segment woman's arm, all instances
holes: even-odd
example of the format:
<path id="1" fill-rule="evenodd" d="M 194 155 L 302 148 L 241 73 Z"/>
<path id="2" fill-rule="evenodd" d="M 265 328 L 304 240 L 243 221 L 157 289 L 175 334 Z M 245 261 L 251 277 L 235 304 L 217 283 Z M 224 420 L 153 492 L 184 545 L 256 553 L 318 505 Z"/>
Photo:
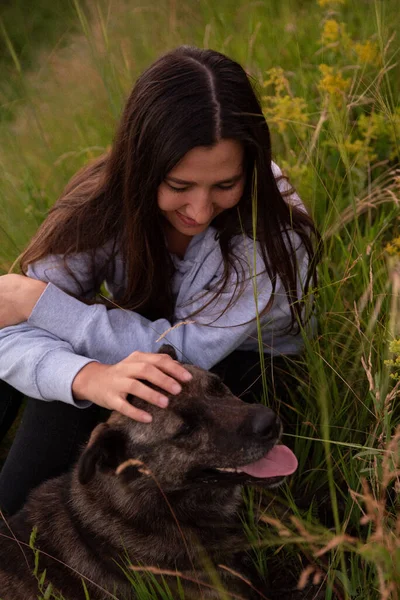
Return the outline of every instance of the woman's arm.
<path id="1" fill-rule="evenodd" d="M 253 265 L 253 242 L 248 239 L 246 249 L 242 249 L 242 256 L 247 256 L 249 264 L 246 274 L 257 273 L 256 277 L 248 276 L 243 287 L 236 288 L 236 281 L 233 277 L 229 287 L 219 298 L 192 318 L 190 314 L 203 307 L 214 296 L 214 292 L 206 290 L 190 303 L 190 298 L 186 297 L 176 311 L 176 321 L 172 323 L 165 319 L 150 321 L 134 312 L 117 308 L 108 310 L 102 305 L 88 306 L 59 290 L 56 286 L 49 284 L 35 306 L 28 320 L 29 324 L 46 330 L 61 339 L 69 342 L 76 353 L 107 363 L 118 362 L 136 350 L 144 352 L 157 352 L 162 343 L 171 344 L 177 352 L 179 360 L 193 363 L 208 370 L 241 345 L 250 335 L 254 335 L 256 317 L 274 300 L 271 310 L 262 318 L 263 327 L 278 336 L 282 333 L 278 330 L 290 324 L 290 312 L 285 291 L 279 279 L 272 299 L 272 284 L 266 272 L 261 252 L 257 251 L 255 268 Z M 297 257 L 299 268 L 299 298 L 302 294 L 301 285 L 307 276 L 307 254 L 293 233 L 293 243 L 297 245 Z M 222 274 L 218 270 L 215 280 Z"/>
<path id="2" fill-rule="evenodd" d="M 89 358 L 77 355 L 68 343 L 61 341 L 49 333 L 24 323 L 17 326 L 0 329 L 1 358 L 0 363 L 0 378 L 30 397 L 46 401 L 59 400 L 80 408 L 86 407 L 92 402 L 110 410 L 115 410 L 135 420 L 148 422 L 152 419 L 149 414 L 131 405 L 127 400 L 127 395 L 131 394 L 153 404 L 165 408 L 168 403 L 168 398 L 158 390 L 148 386 L 147 381 L 170 394 L 177 394 L 182 389 L 177 381 L 188 381 L 192 377 L 185 369 L 169 356 L 164 354 L 135 353 L 117 364 L 109 365 L 94 362 Z"/>
<path id="3" fill-rule="evenodd" d="M 173 324 L 164 318 L 152 322 L 133 312 L 116 309 L 107 310 L 103 305 L 88 306 L 69 296 L 50 283 L 36 305 L 27 323 L 45 329 L 63 340 L 68 340 L 76 353 L 109 363 L 119 362 L 132 352 L 139 350 L 143 352 L 156 352 L 164 342 L 173 346 L 177 352 L 179 360 L 195 364 L 208 369 L 221 360 L 236 348 L 248 337 L 248 333 L 254 329 L 254 322 L 246 323 L 253 320 L 256 315 L 256 306 L 252 286 L 248 285 L 235 306 L 229 309 L 221 316 L 232 300 L 232 292 L 224 292 L 218 302 L 211 307 L 187 322 Z M 271 295 L 271 288 L 270 284 L 260 289 L 258 301 L 260 312 L 267 304 Z M 210 298 L 209 294 L 198 303 L 194 303 L 190 308 L 199 308 Z M 56 309 L 62 305 L 62 311 Z"/>
<path id="4" fill-rule="evenodd" d="M 176 309 L 176 320 L 173 324 L 164 318 L 152 322 L 133 312 L 117 308 L 108 310 L 102 305 L 88 306 L 60 291 L 56 286 L 49 284 L 37 303 L 29 319 L 30 324 L 46 330 L 71 344 L 76 353 L 96 359 L 102 362 L 118 362 L 134 351 L 156 352 L 162 343 L 170 343 L 176 350 L 180 360 L 191 362 L 207 369 L 211 367 L 241 345 L 254 331 L 256 314 L 262 312 L 271 299 L 272 285 L 266 273 L 261 253 L 258 252 L 254 271 L 259 275 L 252 277 L 253 242 L 248 240 L 247 247 L 242 249 L 242 254 L 249 257 L 249 265 L 246 270 L 247 278 L 242 289 L 239 284 L 240 295 L 236 289 L 236 280 L 233 276 L 229 288 L 205 309 L 185 323 L 187 317 L 205 305 L 213 296 L 215 292 L 205 289 L 193 301 L 187 295 Z M 215 283 L 221 275 L 220 268 L 215 271 Z M 276 292 L 281 293 L 278 283 Z M 232 302 L 235 293 L 236 302 Z M 257 303 L 254 297 L 257 292 Z"/>
<path id="5" fill-rule="evenodd" d="M 12 326 L 26 321 L 37 301 L 46 287 L 46 283 L 17 274 L 7 274 L 0 277 L 0 328 Z"/>

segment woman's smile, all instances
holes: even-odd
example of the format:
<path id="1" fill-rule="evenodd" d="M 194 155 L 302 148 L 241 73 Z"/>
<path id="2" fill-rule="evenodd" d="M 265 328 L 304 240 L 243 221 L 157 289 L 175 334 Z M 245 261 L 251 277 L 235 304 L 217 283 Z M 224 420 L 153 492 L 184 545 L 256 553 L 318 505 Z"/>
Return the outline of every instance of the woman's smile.
<path id="1" fill-rule="evenodd" d="M 191 227 L 196 228 L 200 226 L 202 226 L 194 220 L 184 215 L 178 211 L 175 211 L 177 215 L 185 226 L 191 228 Z"/>

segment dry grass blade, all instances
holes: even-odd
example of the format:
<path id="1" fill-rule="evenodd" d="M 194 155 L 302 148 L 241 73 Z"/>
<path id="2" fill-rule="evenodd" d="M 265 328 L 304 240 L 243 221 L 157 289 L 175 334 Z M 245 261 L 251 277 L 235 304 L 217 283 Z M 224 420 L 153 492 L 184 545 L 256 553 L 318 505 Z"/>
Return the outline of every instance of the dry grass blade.
<path id="1" fill-rule="evenodd" d="M 339 232 L 344 226 L 370 209 L 375 209 L 379 206 L 391 202 L 400 208 L 400 170 L 396 169 L 387 172 L 382 176 L 376 179 L 373 184 L 367 195 L 360 199 L 356 199 L 355 207 L 349 206 L 341 213 L 336 222 L 325 231 L 324 238 L 326 240 Z"/>
<path id="2" fill-rule="evenodd" d="M 261 593 L 258 589 L 254 587 L 250 581 L 242 575 L 236 571 L 224 565 L 220 564 L 219 563 L 218 567 L 224 570 L 225 570 L 234 576 L 238 578 L 248 585 L 249 587 L 250 588 L 257 592 L 259 596 L 265 600 L 268 600 L 266 596 Z"/>
<path id="3" fill-rule="evenodd" d="M 198 579 L 185 574 L 179 571 L 174 571 L 165 569 L 161 569 L 157 567 L 148 566 L 144 567 L 134 566 L 129 566 L 130 570 L 137 572 L 148 572 L 155 575 L 160 575 L 178 577 L 187 581 L 194 583 L 199 586 L 214 590 L 218 590 L 215 586 L 206 583 Z M 230 598 L 234 598 L 238 600 L 247 600 L 244 597 L 230 592 L 229 595 Z"/>
<path id="4" fill-rule="evenodd" d="M 186 321 L 181 321 L 175 324 L 175 325 L 168 329 L 164 332 L 161 335 L 156 341 L 157 342 L 161 341 L 168 333 L 182 326 L 192 324 L 196 322 L 192 320 L 184 320 Z"/>
<path id="5" fill-rule="evenodd" d="M 18 545 L 20 549 L 26 563 L 29 569 L 29 563 L 21 543 L 16 537 L 10 526 L 7 521 L 3 513 L 0 508 L 0 517 L 3 522 L 4 522 L 12 537 Z"/>

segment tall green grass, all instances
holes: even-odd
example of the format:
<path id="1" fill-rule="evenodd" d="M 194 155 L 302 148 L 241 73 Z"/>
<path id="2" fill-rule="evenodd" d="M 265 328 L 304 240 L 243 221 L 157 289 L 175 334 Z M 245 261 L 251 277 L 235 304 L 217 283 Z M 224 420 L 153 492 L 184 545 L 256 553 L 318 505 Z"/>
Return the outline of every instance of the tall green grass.
<path id="1" fill-rule="evenodd" d="M 285 435 L 299 459 L 299 470 L 275 496 L 246 490 L 244 525 L 254 545 L 253 559 L 263 573 L 289 568 L 301 578 L 324 582 L 326 599 L 338 596 L 360 600 L 398 599 L 400 587 L 399 434 L 399 384 L 393 376 L 400 372 L 394 340 L 400 338 L 400 255 L 399 206 L 400 198 L 399 145 L 400 132 L 398 43 L 393 36 L 398 12 L 396 1 L 342 0 L 267 1 L 221 0 L 131 2 L 94 2 L 90 11 L 74 0 L 75 14 L 82 32 L 70 36 L 66 47 L 43 50 L 36 67 L 18 74 L 22 82 L 14 121 L 0 124 L 0 162 L 2 173 L 0 188 L 0 266 L 4 273 L 29 239 L 71 175 L 89 159 L 101 153 L 109 145 L 123 102 L 137 75 L 161 53 L 182 43 L 211 47 L 236 58 L 256 80 L 272 133 L 275 160 L 287 173 L 316 220 L 326 245 L 315 295 L 318 313 L 318 335 L 305 343 L 304 374 L 293 393 L 292 405 L 279 407 L 288 423 Z M 142 589 L 138 597 L 148 597 Z"/>

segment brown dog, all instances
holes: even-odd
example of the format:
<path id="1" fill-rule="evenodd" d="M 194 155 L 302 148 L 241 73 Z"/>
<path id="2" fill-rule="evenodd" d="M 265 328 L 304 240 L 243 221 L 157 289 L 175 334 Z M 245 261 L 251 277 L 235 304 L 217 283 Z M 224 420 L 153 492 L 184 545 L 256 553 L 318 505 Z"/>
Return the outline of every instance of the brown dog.
<path id="1" fill-rule="evenodd" d="M 192 579 L 205 581 L 204 587 L 181 579 L 186 598 L 219 598 L 218 592 L 213 591 L 205 567 L 205 557 L 214 564 L 227 563 L 235 552 L 244 547 L 244 538 L 237 513 L 241 498 L 240 486 L 244 484 L 274 485 L 296 469 L 297 461 L 289 449 L 277 444 L 281 434 L 281 423 L 271 410 L 262 406 L 246 404 L 233 395 L 217 376 L 196 367 L 184 365 L 194 376 L 178 397 L 170 397 L 169 409 L 160 409 L 133 397 L 132 403 L 154 415 L 151 425 L 139 423 L 114 412 L 106 423 L 97 425 L 73 472 L 44 483 L 33 491 L 23 509 L 2 526 L 0 536 L 0 599 L 5 600 L 36 600 L 38 596 L 38 577 L 46 569 L 45 579 L 41 584 L 44 591 L 49 582 L 67 600 L 85 600 L 83 580 L 92 600 L 111 598 L 137 599 L 126 575 L 129 564 L 150 566 L 165 570 L 177 570 Z M 239 579 L 227 576 L 224 583 L 232 593 L 243 593 L 243 584 Z M 34 552 L 28 545 L 34 526 L 38 531 L 35 546 L 39 551 L 39 568 L 35 571 Z M 251 598 L 250 588 L 246 587 L 245 598 Z"/>

